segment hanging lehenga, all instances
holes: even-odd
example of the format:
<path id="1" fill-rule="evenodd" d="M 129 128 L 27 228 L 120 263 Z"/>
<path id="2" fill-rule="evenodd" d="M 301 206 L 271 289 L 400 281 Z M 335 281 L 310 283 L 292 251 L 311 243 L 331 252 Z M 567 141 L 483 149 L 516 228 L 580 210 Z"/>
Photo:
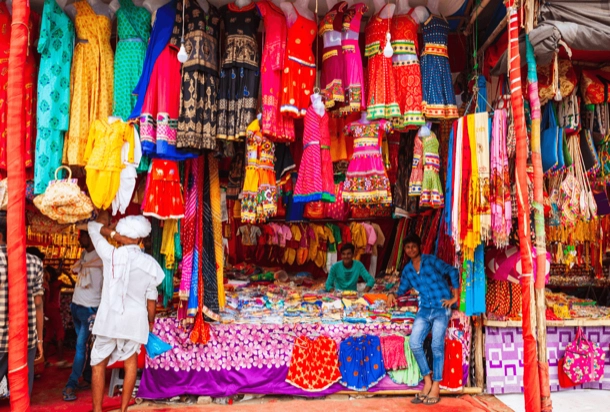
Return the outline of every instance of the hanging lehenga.
<path id="1" fill-rule="evenodd" d="M 256 35 L 260 21 L 260 17 L 255 4 L 251 3 L 240 9 L 236 4 L 232 3 L 221 8 L 220 12 L 224 20 L 226 39 L 225 50 L 222 62 L 222 68 L 220 76 L 217 138 L 228 140 L 237 140 L 246 136 L 246 129 L 256 116 L 260 77 L 260 60 Z"/>

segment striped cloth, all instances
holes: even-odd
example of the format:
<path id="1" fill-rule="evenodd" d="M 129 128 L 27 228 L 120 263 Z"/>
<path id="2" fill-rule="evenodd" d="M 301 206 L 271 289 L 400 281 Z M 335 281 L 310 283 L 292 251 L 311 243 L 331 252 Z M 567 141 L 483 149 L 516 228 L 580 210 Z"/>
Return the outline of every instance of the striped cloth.
<path id="1" fill-rule="evenodd" d="M 222 242 L 221 202 L 220 183 L 219 178 L 218 161 L 212 152 L 208 156 L 211 187 L 210 188 L 211 206 L 214 243 L 214 248 L 216 264 L 216 273 L 218 289 L 218 301 L 220 308 L 224 308 L 225 304 L 225 298 L 223 278 L 224 274 L 224 258 Z"/>

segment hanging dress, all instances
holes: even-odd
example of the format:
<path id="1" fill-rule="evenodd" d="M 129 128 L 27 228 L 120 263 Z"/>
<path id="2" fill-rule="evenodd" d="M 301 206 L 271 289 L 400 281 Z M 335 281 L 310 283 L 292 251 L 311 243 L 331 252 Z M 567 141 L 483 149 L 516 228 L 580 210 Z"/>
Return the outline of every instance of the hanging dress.
<path id="1" fill-rule="evenodd" d="M 345 70 L 344 85 L 346 97 L 345 104 L 341 109 L 341 113 L 358 112 L 366 109 L 366 100 L 364 84 L 363 65 L 359 43 L 360 27 L 363 14 L 369 9 L 364 3 L 358 3 L 349 8 L 344 14 L 342 39 L 341 43 Z"/>
<path id="2" fill-rule="evenodd" d="M 169 219 L 180 219 L 184 217 L 185 209 L 180 180 L 180 175 L 177 162 L 173 161 L 158 159 L 153 159 L 151 165 L 146 184 L 146 193 L 142 207 L 143 215 L 157 218 L 162 220 Z"/>
<path id="3" fill-rule="evenodd" d="M 228 140 L 237 140 L 246 136 L 246 129 L 255 118 L 257 109 L 260 77 L 260 58 L 256 36 L 260 20 L 256 5 L 252 3 L 240 9 L 236 4 L 232 3 L 219 8 L 224 21 L 226 40 L 219 86 L 218 127 L 217 138 Z"/>
<path id="4" fill-rule="evenodd" d="M 420 199 L 420 207 L 442 208 L 444 205 L 443 191 L 439 176 L 440 164 L 440 159 L 438 150 L 439 143 L 434 133 L 430 132 L 428 136 L 423 136 L 423 174 L 422 189 Z"/>
<path id="5" fill-rule="evenodd" d="M 391 19 L 384 19 L 379 16 L 385 7 L 385 5 L 378 13 L 371 17 L 365 29 L 365 57 L 368 57 L 368 72 L 367 119 L 371 120 L 396 118 L 400 117 L 400 109 L 396 92 L 396 83 L 392 66 L 392 59 L 384 56 L 383 51 L 387 42 L 386 36 L 390 29 Z"/>
<path id="6" fill-rule="evenodd" d="M 334 179 L 332 169 L 332 161 L 330 157 L 330 138 L 328 124 L 328 113 L 325 112 L 323 116 L 319 116 L 312 104 L 307 111 L 304 121 L 303 143 L 304 147 L 299 169 L 297 181 L 294 192 L 294 202 L 300 203 L 320 201 L 331 202 L 335 202 L 334 189 Z"/>
<path id="7" fill-rule="evenodd" d="M 450 26 L 443 18 L 431 15 L 423 26 L 424 48 L 421 59 L 423 78 L 422 90 L 423 94 L 423 108 L 424 114 L 427 118 L 448 119 L 458 118 L 458 114 L 452 80 L 447 47 Z"/>
<path id="8" fill-rule="evenodd" d="M 333 6 L 321 20 L 318 33 L 323 39 L 324 46 L 322 52 L 321 89 L 321 93 L 325 100 L 325 106 L 330 109 L 335 107 L 345 101 L 344 79 L 345 75 L 344 60 L 342 49 L 341 33 L 343 25 L 344 13 L 348 5 L 346 1 L 340 1 Z"/>
<path id="9" fill-rule="evenodd" d="M 38 43 L 38 51 L 41 56 L 37 92 L 37 108 L 36 119 L 37 123 L 36 152 L 34 170 L 34 194 L 41 194 L 45 192 L 49 182 L 53 180 L 56 169 L 61 165 L 64 140 L 64 135 L 69 126 L 70 90 L 70 69 L 74 44 L 74 26 L 71 20 L 54 0 L 45 0 L 42 18 L 40 39 Z"/>
<path id="10" fill-rule="evenodd" d="M 311 93 L 314 86 L 316 74 L 316 68 L 315 59 L 312 50 L 312 46 L 316 36 L 316 23 L 300 15 L 297 9 L 293 6 L 297 17 L 292 26 L 288 28 L 288 34 L 287 47 L 284 63 L 282 79 L 281 112 L 296 118 L 304 117 L 309 106 Z"/>
<path id="11" fill-rule="evenodd" d="M 117 45 L 114 66 L 114 95 L 113 115 L 119 117 L 124 120 L 128 119 L 137 101 L 137 96 L 132 93 L 142 73 L 143 66 L 150 34 L 151 15 L 147 9 L 135 6 L 131 0 L 119 0 L 120 6 L 116 13 L 117 19 L 117 33 L 119 40 Z"/>
<path id="12" fill-rule="evenodd" d="M 177 88 L 182 91 L 179 109 L 178 131 L 176 141 L 177 148 L 199 153 L 203 150 L 214 150 L 216 146 L 218 119 L 218 106 L 217 97 L 218 91 L 219 49 L 218 40 L 220 33 L 220 23 L 221 19 L 217 9 L 211 3 L 207 13 L 202 9 L 197 1 L 183 0 L 178 3 L 175 24 L 170 44 L 177 54 L 181 44 L 181 36 L 184 35 L 185 47 L 189 59 L 182 65 L 181 85 Z M 183 34 L 182 9 L 184 4 L 184 32 Z"/>
<path id="13" fill-rule="evenodd" d="M 277 213 L 277 198 L 276 175 L 274 167 L 275 148 L 273 143 L 261 134 L 259 121 L 255 119 L 248 127 L 248 135 L 246 139 L 246 163 L 244 183 L 241 195 L 241 220 L 245 223 L 255 223 L 265 221 Z"/>
<path id="14" fill-rule="evenodd" d="M 396 81 L 398 103 L 399 103 L 402 116 L 395 124 L 396 127 L 401 128 L 412 126 L 420 126 L 424 124 L 425 120 L 422 113 L 422 83 L 421 70 L 418 57 L 419 53 L 418 40 L 418 24 L 411 15 L 413 8 L 406 14 L 393 16 L 391 30 L 391 42 L 394 53 L 392 59 L 393 70 Z"/>
<path id="15" fill-rule="evenodd" d="M 157 9 L 155 14 L 155 18 L 148 45 L 141 75 L 138 82 L 132 93 L 138 97 L 129 119 L 138 119 L 142 112 L 142 108 L 147 89 L 151 81 L 151 76 L 156 62 L 162 52 L 170 40 L 176 17 L 176 0 L 170 0 L 167 4 Z"/>
<path id="16" fill-rule="evenodd" d="M 32 179 L 34 162 L 36 131 L 36 112 L 37 102 L 36 89 L 38 70 L 38 57 L 36 45 L 39 37 L 40 17 L 37 13 L 31 12 L 27 27 L 29 36 L 28 47 L 23 69 L 24 77 L 24 97 L 23 104 L 25 156 L 26 179 Z M 6 103 L 8 82 L 8 56 L 10 44 L 10 36 L 11 18 L 5 5 L 6 18 L 0 16 L 0 20 L 7 19 L 7 23 L 0 26 L 0 30 L 4 32 L 1 38 L 6 36 L 6 42 L 0 48 L 6 47 L 5 57 L 0 56 L 0 61 L 6 59 L 4 63 L 0 63 L 0 89 L 3 89 L 0 93 L 0 177 L 5 178 L 7 174 L 7 145 L 8 107 Z"/>
<path id="17" fill-rule="evenodd" d="M 343 191 L 343 198 L 346 202 L 363 205 L 382 204 L 390 204 L 392 200 L 390 185 L 383 162 L 380 148 L 383 135 L 390 131 L 391 127 L 389 123 L 384 120 L 365 124 L 358 121 L 346 126 L 346 132 L 354 136 L 354 151 L 346 175 Z"/>
<path id="18" fill-rule="evenodd" d="M 335 383 L 342 377 L 339 368 L 337 345 L 335 341 L 329 337 L 323 336 L 311 339 L 306 336 L 301 336 L 296 339 L 286 380 L 290 384 L 305 391 L 314 392 L 326 389 Z"/>
<path id="19" fill-rule="evenodd" d="M 66 136 L 64 150 L 64 164 L 84 166 L 83 157 L 88 138 L 89 129 L 92 122 L 97 119 L 106 119 L 112 114 L 113 90 L 113 66 L 114 58 L 110 42 L 112 27 L 112 22 L 107 16 L 97 15 L 87 1 L 80 1 L 73 3 L 76 13 L 74 21 L 77 39 L 74 51 L 70 85 L 71 96 L 70 119 L 69 130 Z"/>
<path id="20" fill-rule="evenodd" d="M 105 119 L 97 119 L 92 123 L 84 156 L 86 175 L 86 182 L 92 202 L 98 209 L 109 209 L 120 187 L 120 174 L 124 167 L 122 159 L 122 151 L 124 143 L 128 143 L 130 147 L 129 157 L 133 159 L 134 151 L 134 132 L 131 125 L 120 120 L 110 123 Z"/>
<path id="21" fill-rule="evenodd" d="M 275 142 L 293 142 L 295 137 L 293 119 L 280 113 L 280 97 L 282 72 L 286 50 L 286 42 L 287 32 L 286 19 L 282 10 L 269 0 L 263 0 L 255 3 L 263 19 L 265 31 L 261 66 L 262 112 L 262 133 Z"/>

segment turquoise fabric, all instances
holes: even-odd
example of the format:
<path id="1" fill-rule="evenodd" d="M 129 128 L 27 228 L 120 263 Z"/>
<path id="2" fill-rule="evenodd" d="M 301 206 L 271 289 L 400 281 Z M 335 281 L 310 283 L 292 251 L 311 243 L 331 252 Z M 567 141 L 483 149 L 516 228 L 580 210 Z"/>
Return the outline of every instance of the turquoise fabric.
<path id="1" fill-rule="evenodd" d="M 61 165 L 64 135 L 69 126 L 70 90 L 70 74 L 74 42 L 74 27 L 72 22 L 54 0 L 45 0 L 42 17 L 38 51 L 41 55 L 39 70 L 37 94 L 37 119 L 36 159 L 34 171 L 34 194 L 43 194 L 50 180 L 54 179 L 55 170 Z"/>

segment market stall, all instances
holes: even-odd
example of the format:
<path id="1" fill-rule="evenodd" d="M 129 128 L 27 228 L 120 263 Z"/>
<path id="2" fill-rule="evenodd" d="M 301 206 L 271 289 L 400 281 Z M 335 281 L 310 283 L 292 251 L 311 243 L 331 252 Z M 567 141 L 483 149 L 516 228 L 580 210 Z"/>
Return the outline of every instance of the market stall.
<path id="1" fill-rule="evenodd" d="M 45 1 L 41 16 L 32 13 L 30 50 L 26 59 L 25 150 L 20 160 L 28 173 L 28 245 L 41 247 L 48 264 L 68 272 L 81 253 L 74 224 L 94 220 L 106 209 L 115 221 L 126 215 L 143 214 L 152 222 L 152 234 L 142 246 L 162 267 L 166 277 L 159 286 L 158 313 L 153 332 L 172 348 L 147 360 L 137 396 L 154 399 L 190 394 L 223 397 L 246 393 L 318 396 L 345 391 L 376 393 L 414 393 L 423 380 L 408 344 L 419 305 L 417 291 L 410 290 L 391 308 L 386 295 L 398 289 L 402 270 L 408 263 L 402 240 L 411 233 L 422 237 L 421 251 L 459 269 L 459 294 L 445 336 L 446 356 L 441 387 L 451 392 L 482 391 L 508 393 L 525 389 L 527 405 L 549 406 L 545 378 L 550 367 L 550 390 L 557 389 L 557 363 L 580 325 L 588 339 L 608 350 L 608 262 L 604 261 L 610 228 L 607 178 L 610 174 L 608 65 L 586 66 L 555 55 L 537 62 L 534 51 L 546 50 L 539 33 L 556 24 L 546 16 L 534 30 L 534 1 L 428 2 L 426 9 L 406 0 L 365 2 L 238 0 L 234 2 L 98 0 Z M 346 243 L 354 244 L 353 254 L 367 282 L 351 290 L 332 290 L 324 284 Z M 347 369 L 349 346 L 372 352 L 353 369 Z M 7 177 L 6 149 L 0 157 L 0 177 Z M 1 2 L 0 19 L 10 23 L 9 5 Z M 608 377 L 586 387 L 608 389 Z M 519 50 L 521 25 L 530 33 Z M 6 145 L 5 123 L 0 123 L 1 144 Z M 62 299 L 64 310 L 71 297 L 67 290 Z M 6 108 L 0 94 L 0 121 Z M 594 18 L 587 31 L 600 29 Z M 430 342 L 423 347 L 431 358 Z"/>

